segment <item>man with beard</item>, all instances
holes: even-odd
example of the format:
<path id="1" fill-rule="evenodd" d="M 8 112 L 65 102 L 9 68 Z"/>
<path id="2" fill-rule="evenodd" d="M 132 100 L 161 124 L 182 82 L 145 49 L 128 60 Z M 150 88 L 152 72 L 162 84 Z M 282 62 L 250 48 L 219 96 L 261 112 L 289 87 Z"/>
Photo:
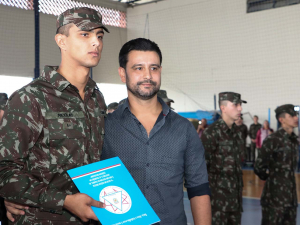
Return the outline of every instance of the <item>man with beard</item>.
<path id="1" fill-rule="evenodd" d="M 226 225 L 232 224 L 236 225 L 241 224 L 242 200 L 242 191 L 243 183 L 242 179 L 241 158 L 244 147 L 244 143 L 241 132 L 237 128 L 235 122 L 241 115 L 242 108 L 241 104 L 247 102 L 242 100 L 241 99 L 241 95 L 233 92 L 223 92 L 219 94 L 219 104 L 222 114 L 222 118 L 221 118 L 206 129 L 201 137 L 205 149 L 207 168 L 209 176 L 209 182 L 212 193 L 211 197 L 212 213 L 212 225 Z"/>
<path id="2" fill-rule="evenodd" d="M 161 68 L 162 57 L 160 49 L 154 42 L 141 38 L 127 42 L 120 51 L 119 58 L 119 74 L 122 82 L 126 83 L 128 91 L 128 99 L 113 113 L 108 115 L 105 124 L 106 132 L 101 160 L 117 156 L 122 160 L 150 204 L 161 220 L 160 225 L 187 225 L 187 219 L 184 211 L 183 196 L 183 178 L 185 178 L 185 184 L 191 204 L 195 225 L 202 225 L 211 224 L 210 199 L 210 192 L 204 154 L 204 149 L 192 124 L 186 119 L 181 117 L 169 108 L 162 99 L 157 97 L 161 82 Z"/>

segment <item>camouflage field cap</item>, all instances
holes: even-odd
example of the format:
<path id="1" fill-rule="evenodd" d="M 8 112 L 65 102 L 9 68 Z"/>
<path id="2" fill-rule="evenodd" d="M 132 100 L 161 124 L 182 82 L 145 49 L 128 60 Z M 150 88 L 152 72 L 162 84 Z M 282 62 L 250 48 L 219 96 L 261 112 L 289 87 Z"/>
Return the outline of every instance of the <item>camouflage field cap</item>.
<path id="1" fill-rule="evenodd" d="M 127 98 L 123 99 L 118 103 L 119 106 L 125 103 L 127 99 Z"/>
<path id="2" fill-rule="evenodd" d="M 109 30 L 103 25 L 102 20 L 102 16 L 100 13 L 93 9 L 85 7 L 76 7 L 67 10 L 58 16 L 56 25 L 57 29 L 63 26 L 68 24 L 73 23 L 80 29 L 84 31 L 89 31 L 98 28 L 103 28 L 105 31 L 109 33 Z"/>
<path id="3" fill-rule="evenodd" d="M 246 103 L 248 102 L 241 99 L 241 95 L 237 93 L 231 92 L 222 92 L 220 93 L 219 94 L 219 102 L 221 101 L 225 101 L 225 100 L 235 103 Z"/>
<path id="4" fill-rule="evenodd" d="M 174 104 L 174 101 L 173 100 L 168 98 L 167 96 L 167 92 L 164 90 L 159 90 L 159 93 L 158 91 L 157 96 L 161 98 L 164 102 L 173 102 Z"/>
<path id="5" fill-rule="evenodd" d="M 286 105 L 282 105 L 278 107 L 275 109 L 276 117 L 278 120 L 278 116 L 283 113 L 287 113 L 291 115 L 292 116 L 297 116 L 297 112 L 294 109 L 294 105 L 290 104 L 284 104 Z"/>
<path id="6" fill-rule="evenodd" d="M 4 110 L 6 104 L 8 99 L 8 97 L 6 93 L 0 93 L 0 110 Z"/>
<path id="7" fill-rule="evenodd" d="M 110 109 L 116 110 L 117 109 L 119 104 L 116 102 L 112 102 L 114 103 L 110 103 L 107 107 L 108 110 L 112 110 Z"/>

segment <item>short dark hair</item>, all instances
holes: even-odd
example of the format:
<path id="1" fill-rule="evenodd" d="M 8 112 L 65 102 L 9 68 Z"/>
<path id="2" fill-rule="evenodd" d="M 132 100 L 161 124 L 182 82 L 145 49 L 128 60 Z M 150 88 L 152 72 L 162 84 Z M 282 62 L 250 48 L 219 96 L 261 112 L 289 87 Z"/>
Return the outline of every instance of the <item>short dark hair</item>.
<path id="1" fill-rule="evenodd" d="M 160 49 L 156 43 L 148 39 L 142 38 L 138 38 L 129 41 L 123 45 L 119 53 L 119 66 L 125 69 L 128 61 L 128 56 L 129 52 L 134 50 L 141 51 L 152 51 L 156 52 L 159 56 L 160 60 L 160 65 L 162 62 L 162 55 Z"/>
<path id="2" fill-rule="evenodd" d="M 286 114 L 286 112 L 282 112 L 284 113 L 280 113 L 280 114 L 276 116 L 277 121 L 281 124 L 280 120 L 278 119 L 281 118 L 285 118 Z"/>
<path id="3" fill-rule="evenodd" d="M 253 116 L 256 117 L 258 120 L 258 116 L 256 115 Z"/>
<path id="4" fill-rule="evenodd" d="M 73 23 L 62 26 L 58 28 L 56 34 L 60 34 L 64 35 L 68 37 L 69 35 L 69 31 L 73 24 L 71 24 Z"/>

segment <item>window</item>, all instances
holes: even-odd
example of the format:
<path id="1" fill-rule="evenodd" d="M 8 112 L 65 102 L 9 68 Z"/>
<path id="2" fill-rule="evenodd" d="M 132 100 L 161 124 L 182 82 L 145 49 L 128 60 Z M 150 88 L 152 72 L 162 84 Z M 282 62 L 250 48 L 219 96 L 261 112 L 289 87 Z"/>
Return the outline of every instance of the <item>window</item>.
<path id="1" fill-rule="evenodd" d="M 0 75 L 0 81 L 1 79 L 0 86 L 0 93 L 5 93 L 9 96 L 17 90 L 30 83 L 33 79 L 34 78 L 26 77 L 10 76 Z"/>
<path id="2" fill-rule="evenodd" d="M 113 102 L 117 102 L 118 103 L 125 98 L 127 98 L 127 90 L 126 85 L 120 84 L 99 83 L 98 83 L 97 84 L 97 85 L 104 96 L 105 101 L 106 105 L 108 105 Z"/>
<path id="3" fill-rule="evenodd" d="M 126 17 L 126 13 L 124 12 L 95 5 L 79 2 L 71 0 L 39 0 L 39 11 L 45 14 L 49 14 L 57 16 L 61 13 L 70 8 L 77 7 L 87 7 L 92 8 L 100 12 L 103 18 L 103 24 L 117 27 L 126 28 L 127 26 Z M 0 0 L 0 4 L 19 8 L 29 10 L 33 10 L 33 0 Z"/>
<path id="4" fill-rule="evenodd" d="M 247 13 L 259 11 L 269 9 L 275 8 L 292 5 L 300 3 L 300 0 L 247 0 Z"/>

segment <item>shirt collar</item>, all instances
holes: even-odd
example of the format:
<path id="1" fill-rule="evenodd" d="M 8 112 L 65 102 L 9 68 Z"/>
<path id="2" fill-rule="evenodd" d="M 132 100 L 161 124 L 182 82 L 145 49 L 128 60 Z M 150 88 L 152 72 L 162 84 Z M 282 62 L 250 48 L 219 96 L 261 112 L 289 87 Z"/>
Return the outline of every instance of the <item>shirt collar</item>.
<path id="1" fill-rule="evenodd" d="M 42 72 L 41 77 L 43 77 L 50 83 L 60 91 L 62 91 L 71 84 L 68 80 L 65 79 L 62 75 L 57 72 L 58 66 L 45 66 L 43 71 Z M 90 89 L 98 89 L 96 83 L 90 77 L 84 91 L 86 91 Z"/>
<path id="2" fill-rule="evenodd" d="M 162 111 L 164 116 L 167 116 L 169 114 L 170 110 L 169 106 L 167 105 L 166 104 L 159 96 L 158 98 L 157 96 L 158 100 L 162 106 Z M 125 101 L 120 107 L 120 111 L 122 115 L 123 114 L 126 108 L 127 109 L 130 111 L 129 102 L 127 97 Z"/>
<path id="3" fill-rule="evenodd" d="M 234 122 L 233 124 L 231 128 L 231 130 L 222 118 L 220 118 L 219 121 L 220 126 L 223 131 L 228 132 L 232 132 L 230 131 L 235 130 L 236 126 L 236 125 Z"/>
<path id="4" fill-rule="evenodd" d="M 297 139 L 298 138 L 296 134 L 293 132 L 289 135 L 282 127 L 280 129 L 279 127 L 279 132 L 282 134 L 284 138 L 291 139 Z"/>

